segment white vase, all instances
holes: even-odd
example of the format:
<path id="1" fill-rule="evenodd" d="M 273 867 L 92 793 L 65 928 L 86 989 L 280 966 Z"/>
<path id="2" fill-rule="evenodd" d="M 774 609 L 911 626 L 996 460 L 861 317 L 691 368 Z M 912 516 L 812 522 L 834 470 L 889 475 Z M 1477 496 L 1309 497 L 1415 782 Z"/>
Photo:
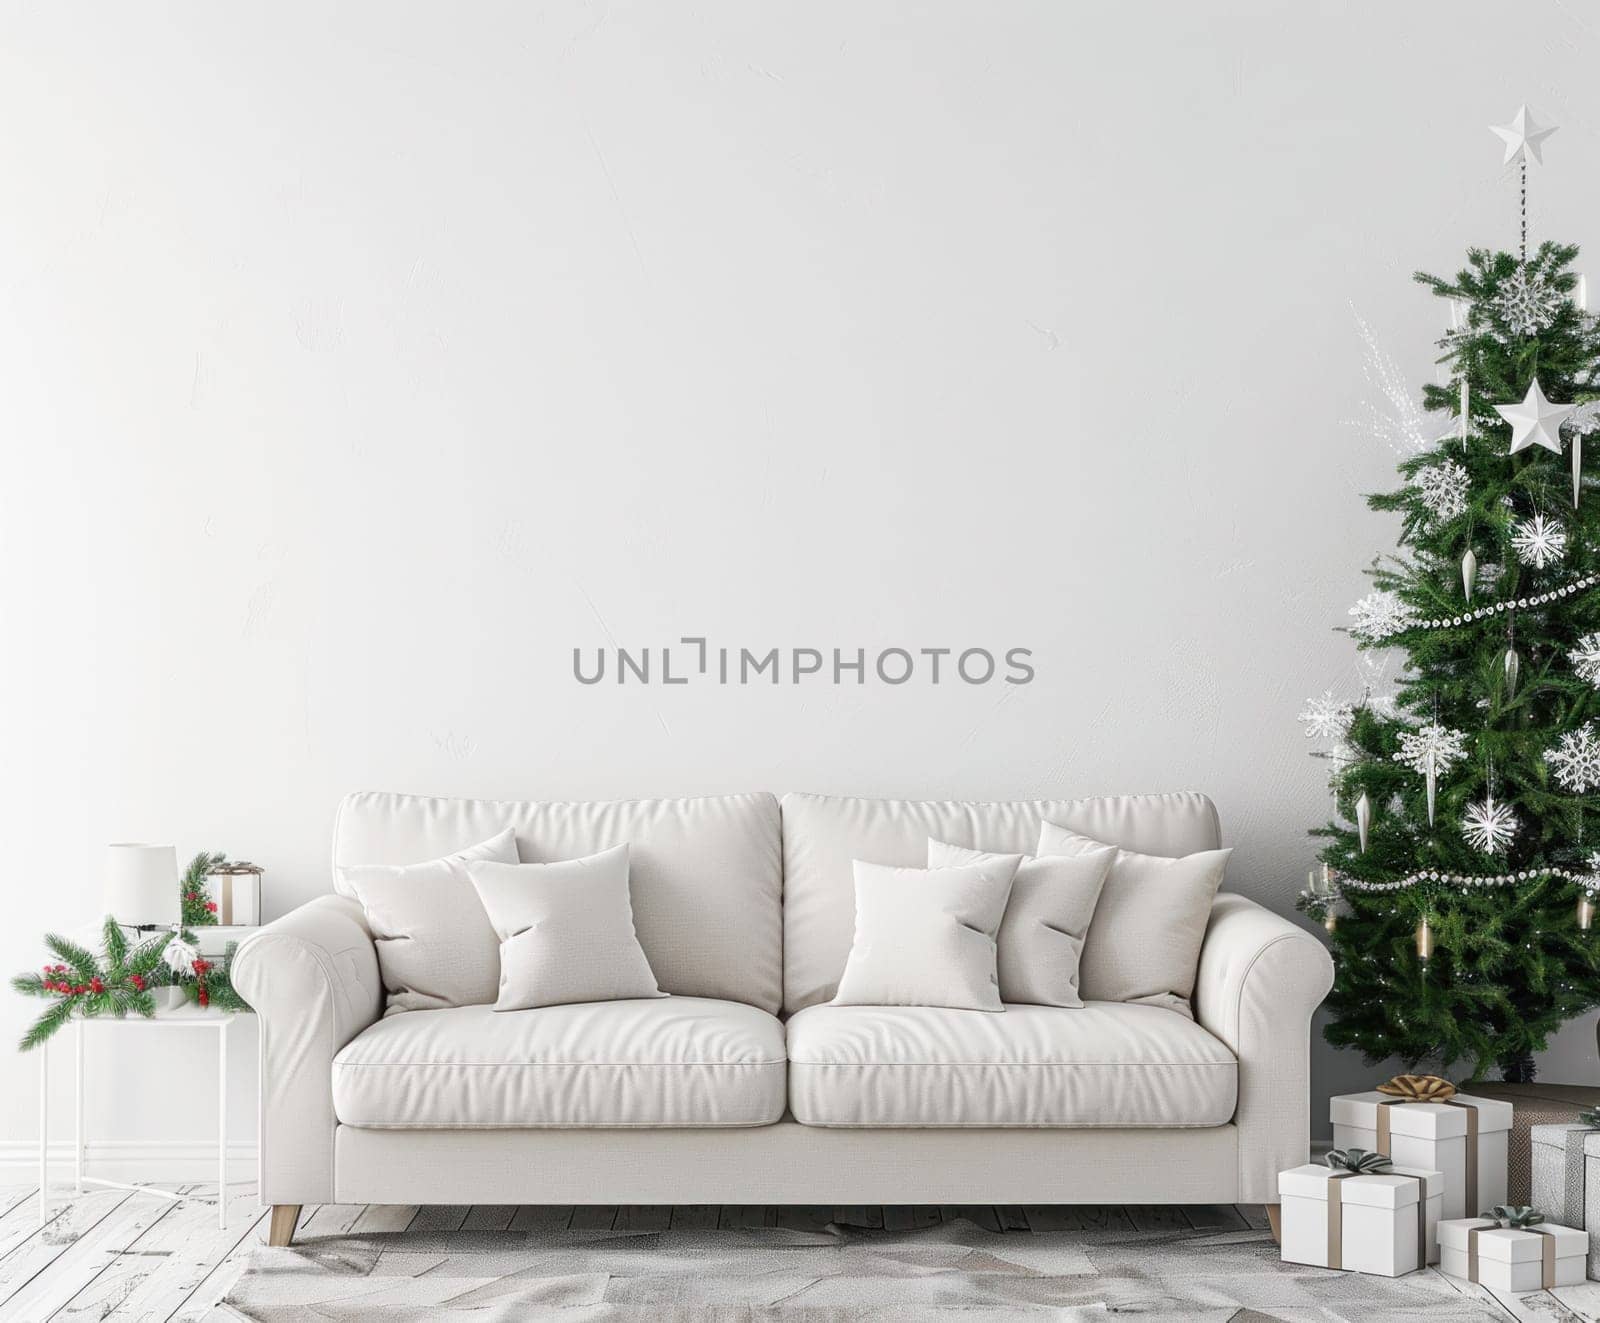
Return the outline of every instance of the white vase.
<path id="1" fill-rule="evenodd" d="M 154 1000 L 157 1012 L 168 1011 L 180 1009 L 187 1004 L 187 998 L 184 989 L 178 986 L 169 985 L 152 989 L 151 994 Z"/>

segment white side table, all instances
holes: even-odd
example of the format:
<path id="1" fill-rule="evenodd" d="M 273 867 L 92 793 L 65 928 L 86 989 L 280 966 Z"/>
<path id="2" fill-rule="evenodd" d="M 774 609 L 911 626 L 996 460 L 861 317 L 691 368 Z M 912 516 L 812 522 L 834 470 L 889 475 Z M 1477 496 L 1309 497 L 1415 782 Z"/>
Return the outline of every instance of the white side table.
<path id="1" fill-rule="evenodd" d="M 237 1014 L 187 1007 L 159 1010 L 152 1019 L 134 1015 L 119 1019 L 113 1016 L 74 1019 L 74 1185 L 79 1194 L 87 1184 L 145 1192 L 176 1200 L 187 1197 L 149 1184 L 131 1184 L 84 1175 L 85 1134 L 84 1117 L 86 1031 L 110 1027 L 135 1031 L 194 1029 L 215 1031 L 218 1042 L 218 1228 L 227 1228 L 227 1128 L 226 1124 L 228 1031 Z M 49 1040 L 39 1047 L 39 1224 L 46 1223 L 49 1198 L 48 1145 L 49 1099 Z"/>

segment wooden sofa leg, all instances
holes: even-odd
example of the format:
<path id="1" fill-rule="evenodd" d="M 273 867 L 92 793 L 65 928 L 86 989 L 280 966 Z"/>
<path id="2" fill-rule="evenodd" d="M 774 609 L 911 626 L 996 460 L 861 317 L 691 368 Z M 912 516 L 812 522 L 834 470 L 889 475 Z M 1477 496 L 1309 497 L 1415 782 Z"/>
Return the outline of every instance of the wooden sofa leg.
<path id="1" fill-rule="evenodd" d="M 286 1247 L 290 1245 L 301 1209 L 301 1205 L 274 1205 L 271 1212 L 268 1243 L 272 1247 Z"/>
<path id="2" fill-rule="evenodd" d="M 1282 1240 L 1281 1215 L 1281 1204 L 1267 1204 L 1265 1207 L 1269 1222 L 1270 1230 L 1273 1240 L 1281 1246 Z"/>

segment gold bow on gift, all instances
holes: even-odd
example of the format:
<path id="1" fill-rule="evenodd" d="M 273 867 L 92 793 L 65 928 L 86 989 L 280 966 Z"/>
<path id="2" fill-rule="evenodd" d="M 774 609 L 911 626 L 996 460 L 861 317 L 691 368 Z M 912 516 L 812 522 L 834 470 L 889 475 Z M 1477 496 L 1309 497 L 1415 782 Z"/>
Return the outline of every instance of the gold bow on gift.
<path id="1" fill-rule="evenodd" d="M 1377 1091 L 1410 1102 L 1430 1102 L 1441 1103 L 1449 1100 L 1456 1094 L 1456 1088 L 1450 1081 L 1435 1075 L 1400 1074 L 1377 1086 Z"/>

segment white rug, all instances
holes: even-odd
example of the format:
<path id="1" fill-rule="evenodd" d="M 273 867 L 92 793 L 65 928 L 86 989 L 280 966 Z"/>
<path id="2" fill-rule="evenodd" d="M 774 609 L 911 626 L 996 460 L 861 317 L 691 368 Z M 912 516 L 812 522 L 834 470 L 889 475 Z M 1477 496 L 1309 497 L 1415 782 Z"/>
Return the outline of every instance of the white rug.
<path id="1" fill-rule="evenodd" d="M 484 1323 L 525 1319 L 699 1321 L 798 1320 L 810 1323 L 925 1319 L 950 1315 L 972 1320 L 1101 1320 L 1117 1314 L 1236 1323 L 1503 1319 L 1430 1272 L 1393 1280 L 1284 1265 L 1264 1231 L 1128 1231 L 990 1232 L 966 1220 L 918 1230 L 888 1231 L 831 1225 L 816 1231 L 777 1228 L 638 1231 L 429 1231 L 322 1237 L 285 1249 L 257 1248 L 224 1305 L 242 1317 L 259 1320 L 473 1320 Z"/>

